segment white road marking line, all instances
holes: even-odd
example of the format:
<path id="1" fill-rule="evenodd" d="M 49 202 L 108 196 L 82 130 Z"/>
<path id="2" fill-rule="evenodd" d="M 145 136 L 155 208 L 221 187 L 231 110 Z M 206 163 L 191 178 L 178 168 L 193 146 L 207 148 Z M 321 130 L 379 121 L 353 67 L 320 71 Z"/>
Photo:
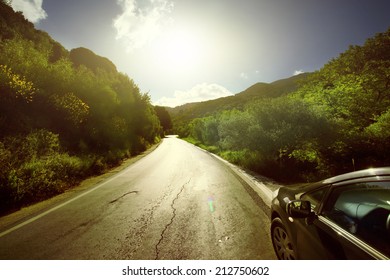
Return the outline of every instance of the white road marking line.
<path id="1" fill-rule="evenodd" d="M 69 200 L 38 215 L 30 219 L 11 228 L 7 230 L 0 233 L 0 238 L 18 229 L 35 221 L 71 203 L 88 194 L 100 188 L 106 184 L 112 181 L 126 172 L 130 168 L 126 168 L 126 169 L 110 178 L 99 184 L 93 188 Z"/>

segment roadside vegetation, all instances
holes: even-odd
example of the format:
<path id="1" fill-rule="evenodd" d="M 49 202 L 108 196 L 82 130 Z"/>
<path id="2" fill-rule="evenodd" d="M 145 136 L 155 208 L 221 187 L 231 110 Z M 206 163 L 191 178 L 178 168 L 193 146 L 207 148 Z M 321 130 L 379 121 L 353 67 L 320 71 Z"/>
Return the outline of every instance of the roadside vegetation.
<path id="1" fill-rule="evenodd" d="M 84 47 L 69 51 L 44 32 L 35 29 L 32 23 L 26 20 L 20 12 L 16 13 L 4 1 L 0 1 L 0 214 L 33 202 L 39 201 L 59 193 L 76 184 L 85 177 L 102 172 L 112 166 L 116 165 L 126 158 L 138 154 L 160 140 L 164 133 L 158 114 L 165 118 L 164 123 L 168 126 L 164 109 L 152 107 L 148 94 L 143 94 L 131 78 L 117 71 L 115 65 L 106 58 L 100 57 Z"/>
<path id="2" fill-rule="evenodd" d="M 251 89 L 236 96 L 213 101 L 214 111 L 207 109 L 210 102 L 203 102 L 172 111 L 175 131 L 182 137 L 215 153 L 234 163 L 280 181 L 289 183 L 315 180 L 345 172 L 376 166 L 385 166 L 390 164 L 390 30 L 367 40 L 363 46 L 352 46 L 338 57 L 333 59 L 317 72 L 302 76 L 301 82 L 288 84 L 286 79 L 284 88 L 274 88 L 277 83 L 257 87 L 257 92 Z M 195 118 L 190 119 L 189 110 Z M 181 121 L 187 116 L 186 122 Z"/>

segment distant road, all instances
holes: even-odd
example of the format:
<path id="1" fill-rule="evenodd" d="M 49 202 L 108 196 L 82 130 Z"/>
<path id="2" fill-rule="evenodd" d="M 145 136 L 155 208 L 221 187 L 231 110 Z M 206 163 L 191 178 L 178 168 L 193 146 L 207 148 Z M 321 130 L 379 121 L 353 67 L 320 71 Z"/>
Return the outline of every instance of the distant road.
<path id="1" fill-rule="evenodd" d="M 174 138 L 166 138 L 155 151 L 122 171 L 67 201 L 7 229 L 0 229 L 0 259 L 197 259 L 275 259 L 269 235 L 269 221 L 261 202 L 253 199 L 242 180 L 224 163 L 209 154 L 184 141 Z"/>

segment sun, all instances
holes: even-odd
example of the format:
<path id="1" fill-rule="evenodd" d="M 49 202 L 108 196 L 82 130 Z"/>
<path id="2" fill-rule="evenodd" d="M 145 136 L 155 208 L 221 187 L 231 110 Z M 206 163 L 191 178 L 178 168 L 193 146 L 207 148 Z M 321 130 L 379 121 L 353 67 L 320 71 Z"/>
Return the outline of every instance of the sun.
<path id="1" fill-rule="evenodd" d="M 175 28 L 161 35 L 158 41 L 155 42 L 154 51 L 158 61 L 162 64 L 162 66 L 169 71 L 175 71 L 190 70 L 198 67 L 205 55 L 204 44 L 197 34 L 188 30 L 177 28 Z"/>
<path id="2" fill-rule="evenodd" d="M 176 34 L 168 39 L 165 43 L 163 50 L 163 54 L 167 56 L 167 59 L 175 63 L 193 63 L 198 54 L 197 42 L 192 38 L 186 34 Z"/>

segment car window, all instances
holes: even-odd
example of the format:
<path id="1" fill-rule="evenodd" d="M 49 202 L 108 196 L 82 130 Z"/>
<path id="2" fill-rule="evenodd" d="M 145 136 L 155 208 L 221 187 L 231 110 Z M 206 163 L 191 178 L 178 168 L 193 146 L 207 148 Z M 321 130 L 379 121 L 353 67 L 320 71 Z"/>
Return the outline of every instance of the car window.
<path id="1" fill-rule="evenodd" d="M 334 187 L 324 208 L 323 215 L 331 220 L 346 230 L 359 238 L 386 255 L 390 257 L 390 182 L 370 182 Z"/>
<path id="2" fill-rule="evenodd" d="M 310 201 L 312 207 L 315 211 L 318 210 L 319 205 L 323 198 L 327 189 L 328 188 L 323 188 L 318 190 L 317 190 L 306 193 L 303 195 L 301 197 L 302 200 L 306 200 Z"/>

